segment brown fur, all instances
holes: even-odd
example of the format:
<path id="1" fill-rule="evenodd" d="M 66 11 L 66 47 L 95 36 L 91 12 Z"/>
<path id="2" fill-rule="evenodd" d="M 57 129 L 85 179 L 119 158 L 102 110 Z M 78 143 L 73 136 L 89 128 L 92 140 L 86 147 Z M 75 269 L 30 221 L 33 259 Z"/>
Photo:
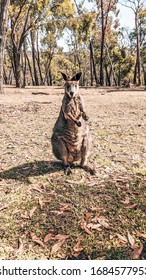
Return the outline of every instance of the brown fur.
<path id="1" fill-rule="evenodd" d="M 67 174 L 71 172 L 70 167 L 74 162 L 80 160 L 81 167 L 87 170 L 88 168 L 92 174 L 92 170 L 86 166 L 89 154 L 91 142 L 91 138 L 88 124 L 82 117 L 83 103 L 80 96 L 79 91 L 78 81 L 81 75 L 81 73 L 76 74 L 72 79 L 68 80 L 68 77 L 63 73 L 62 75 L 66 81 L 65 86 L 65 94 L 63 98 L 62 104 L 59 116 L 57 120 L 53 129 L 53 132 L 51 140 L 53 152 L 56 158 L 62 161 L 66 169 Z"/>

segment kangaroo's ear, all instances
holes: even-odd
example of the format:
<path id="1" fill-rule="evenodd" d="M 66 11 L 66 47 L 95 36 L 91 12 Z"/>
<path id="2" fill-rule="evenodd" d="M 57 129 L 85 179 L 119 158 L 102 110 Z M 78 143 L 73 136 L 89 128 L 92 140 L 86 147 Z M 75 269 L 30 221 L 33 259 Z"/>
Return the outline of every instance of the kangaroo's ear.
<path id="1" fill-rule="evenodd" d="M 64 80 L 67 81 L 68 79 L 68 77 L 65 73 L 61 72 L 60 72 L 62 75 Z"/>
<path id="2" fill-rule="evenodd" d="M 72 77 L 71 81 L 79 81 L 82 74 L 82 72 L 77 73 L 75 76 Z"/>

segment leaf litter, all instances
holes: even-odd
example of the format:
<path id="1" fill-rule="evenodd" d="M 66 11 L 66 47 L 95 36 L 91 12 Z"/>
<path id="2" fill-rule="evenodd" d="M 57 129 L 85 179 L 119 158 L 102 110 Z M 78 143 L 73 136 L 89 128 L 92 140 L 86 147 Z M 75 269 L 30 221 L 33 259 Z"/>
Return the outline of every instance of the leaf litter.
<path id="1" fill-rule="evenodd" d="M 3 211 L 1 226 L 3 245 L 6 249 L 10 243 L 14 245 L 23 231 L 26 237 L 20 237 L 20 254 L 18 250 L 19 258 L 26 258 L 38 259 L 42 257 L 48 258 L 48 252 L 52 253 L 52 258 L 63 258 L 73 251 L 74 246 L 78 258 L 102 259 L 121 258 L 146 258 L 145 250 L 142 248 L 141 239 L 145 240 L 145 213 L 144 204 L 146 176 L 144 172 L 145 168 L 145 154 L 142 150 L 146 145 L 143 129 L 146 125 L 143 113 L 145 108 L 143 94 L 139 92 L 109 93 L 104 100 L 94 90 L 92 95 L 86 94 L 86 89 L 81 89 L 89 109 L 92 122 L 91 132 L 93 137 L 93 145 L 90 159 L 91 163 L 96 165 L 97 174 L 93 177 L 79 169 L 73 169 L 73 173 L 68 179 L 64 174 L 63 170 L 52 154 L 50 140 L 52 129 L 60 108 L 62 96 L 58 96 L 57 89 L 51 87 L 51 95 L 40 97 L 39 101 L 29 93 L 30 89 L 26 88 L 26 94 L 14 96 L 12 88 L 10 94 L 5 96 L 5 104 L 1 104 L 3 122 L 1 126 L 2 130 L 2 140 L 0 147 L 2 156 L 1 177 L 2 208 L 5 204 L 5 201 L 9 201 L 9 207 L 0 210 Z M 31 240 L 39 246 L 34 246 L 28 251 L 29 238 L 27 232 L 32 232 Z M 2 257 L 6 259 L 14 256 L 11 250 L 5 250 Z M 60 233 L 69 237 L 61 240 L 55 237 Z M 42 99 L 47 102 L 49 97 L 52 102 L 48 107 L 46 103 L 41 104 Z M 49 117 L 49 125 L 44 116 Z M 144 123 L 140 128 L 137 123 Z M 141 155 L 133 158 L 134 154 Z M 15 104 L 20 100 L 20 104 Z M 13 104 L 9 103 L 11 99 Z"/>

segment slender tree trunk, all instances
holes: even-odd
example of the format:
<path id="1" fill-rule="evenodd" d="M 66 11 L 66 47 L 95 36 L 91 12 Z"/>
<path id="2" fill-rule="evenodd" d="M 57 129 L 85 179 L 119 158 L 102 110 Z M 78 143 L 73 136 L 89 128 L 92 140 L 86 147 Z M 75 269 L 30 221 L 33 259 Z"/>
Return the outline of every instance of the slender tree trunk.
<path id="1" fill-rule="evenodd" d="M 30 61 L 26 51 L 26 48 L 25 51 L 25 55 L 27 62 L 30 74 L 32 82 L 32 85 L 35 85 L 35 82 L 33 77 L 33 73 Z"/>
<path id="2" fill-rule="evenodd" d="M 138 78 L 138 86 L 141 86 L 141 66 L 140 51 L 140 41 L 139 26 L 139 19 L 138 12 L 135 12 L 135 22 L 136 32 L 137 48 L 137 62 Z"/>
<path id="3" fill-rule="evenodd" d="M 137 75 L 137 59 L 134 67 L 134 70 L 133 83 L 134 84 L 136 85 Z"/>
<path id="4" fill-rule="evenodd" d="M 9 71 L 8 78 L 8 84 L 11 85 L 12 85 L 12 80 L 13 74 L 13 70 L 12 67 Z"/>
<path id="5" fill-rule="evenodd" d="M 117 83 L 115 74 L 113 65 L 112 60 L 109 53 L 108 47 L 105 43 L 105 46 L 107 51 L 108 59 L 110 63 L 113 76 L 114 81 L 116 86 L 117 86 Z"/>
<path id="6" fill-rule="evenodd" d="M 53 85 L 52 80 L 52 76 L 51 69 L 49 69 L 48 73 L 50 84 L 48 85 L 52 86 Z"/>
<path id="7" fill-rule="evenodd" d="M 6 86 L 8 83 L 8 79 L 7 74 L 5 70 L 5 68 L 3 68 L 3 78 Z"/>
<path id="8" fill-rule="evenodd" d="M 47 84 L 50 85 L 49 74 L 48 75 L 50 67 L 53 56 L 54 55 L 50 56 L 47 60 L 46 64 L 44 65 L 45 71 L 45 76 L 43 82 L 44 85 L 47 80 Z"/>
<path id="9" fill-rule="evenodd" d="M 118 86 L 121 86 L 121 64 L 119 60 L 118 74 Z"/>
<path id="10" fill-rule="evenodd" d="M 90 79 L 90 85 L 93 86 L 93 67 L 92 56 L 91 47 L 91 43 L 90 45 L 90 77 L 91 81 Z"/>
<path id="11" fill-rule="evenodd" d="M 25 54 L 26 50 L 25 52 L 26 45 L 25 47 L 26 43 L 25 45 L 25 40 L 23 46 L 23 51 L 21 55 L 22 55 L 22 64 L 23 78 L 23 82 L 22 87 L 25 88 L 26 84 L 26 72 L 27 62 Z"/>
<path id="12" fill-rule="evenodd" d="M 144 81 L 144 85 L 146 88 L 146 70 L 143 64 L 142 66 L 143 73 Z"/>
<path id="13" fill-rule="evenodd" d="M 99 81 L 97 77 L 96 68 L 94 57 L 93 50 L 92 42 L 90 40 L 90 64 L 91 62 L 90 68 L 92 72 L 91 73 L 92 77 L 91 81 L 91 85 L 93 85 L 93 73 L 94 75 L 94 76 L 96 84 L 97 86 L 99 83 Z M 93 64 L 93 69 L 92 67 Z"/>
<path id="14" fill-rule="evenodd" d="M 4 40 L 3 36 L 5 35 L 1 34 L 0 35 L 0 93 L 3 93 L 4 92 L 3 85 L 3 70 L 4 56 Z"/>
<path id="15" fill-rule="evenodd" d="M 22 87 L 21 78 L 21 59 L 20 52 L 19 52 L 17 47 L 16 46 L 13 42 L 12 40 L 13 47 L 13 51 L 14 65 L 14 73 L 16 86 L 17 88 L 21 88 Z"/>
<path id="16" fill-rule="evenodd" d="M 101 44 L 100 55 L 100 85 L 103 86 L 104 84 L 104 76 L 103 67 L 103 63 L 104 49 L 104 37 L 105 37 L 103 33 L 102 36 Z"/>
<path id="17" fill-rule="evenodd" d="M 102 33 L 101 40 L 100 55 L 100 85 L 103 86 L 104 84 L 104 78 L 103 65 L 104 49 L 105 33 L 105 28 L 104 24 L 105 26 L 104 19 L 104 14 L 103 10 L 104 12 L 103 5 L 103 0 L 100 0 L 101 6 L 101 19 Z"/>
<path id="18" fill-rule="evenodd" d="M 38 31 L 37 33 L 37 61 L 38 67 L 40 78 L 40 84 L 43 85 L 43 79 L 41 67 L 40 58 L 39 44 L 38 39 Z"/>
<path id="19" fill-rule="evenodd" d="M 39 85 L 38 72 L 37 74 L 36 62 L 35 47 L 35 35 L 34 31 L 31 30 L 30 35 L 31 33 L 31 37 L 32 51 L 32 57 L 33 65 L 34 77 L 35 85 L 38 86 Z"/>
<path id="20" fill-rule="evenodd" d="M 10 0 L 1 0 L 0 3 L 0 93 L 2 93 L 4 92 L 3 85 L 3 72 L 4 56 L 4 51 L 6 35 L 7 26 L 8 16 L 8 9 L 10 2 Z"/>
<path id="21" fill-rule="evenodd" d="M 105 63 L 105 67 L 106 77 L 106 84 L 107 86 L 111 86 L 110 75 L 109 76 L 107 65 Z"/>

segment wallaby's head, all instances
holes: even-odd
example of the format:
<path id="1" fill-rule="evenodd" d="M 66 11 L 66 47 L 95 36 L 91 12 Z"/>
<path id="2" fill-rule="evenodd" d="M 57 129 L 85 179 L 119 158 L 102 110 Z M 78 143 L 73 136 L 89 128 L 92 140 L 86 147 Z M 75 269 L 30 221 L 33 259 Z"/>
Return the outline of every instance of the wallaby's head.
<path id="1" fill-rule="evenodd" d="M 76 93 L 77 95 L 79 91 L 79 81 L 82 74 L 81 72 L 78 73 L 74 76 L 72 78 L 61 72 L 62 75 L 64 80 L 65 80 L 65 93 L 71 98 L 75 97 Z"/>

